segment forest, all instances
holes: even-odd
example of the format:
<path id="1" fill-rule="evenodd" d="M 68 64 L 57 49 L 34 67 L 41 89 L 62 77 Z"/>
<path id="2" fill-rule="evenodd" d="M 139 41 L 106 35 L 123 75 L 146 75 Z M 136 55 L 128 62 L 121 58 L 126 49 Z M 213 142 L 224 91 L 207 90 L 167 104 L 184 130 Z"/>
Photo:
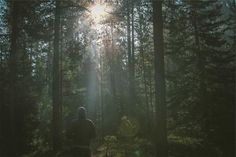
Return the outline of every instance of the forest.
<path id="1" fill-rule="evenodd" d="M 71 152 L 72 145 L 67 143 L 68 139 L 67 131 L 72 121 L 78 117 L 78 107 L 84 107 L 87 111 L 87 116 L 94 124 L 96 131 L 96 138 L 92 139 L 90 147 L 93 157 L 235 157 L 235 100 L 236 92 L 235 88 L 236 38 L 236 0 L 0 0 L 0 157 L 75 157 Z"/>

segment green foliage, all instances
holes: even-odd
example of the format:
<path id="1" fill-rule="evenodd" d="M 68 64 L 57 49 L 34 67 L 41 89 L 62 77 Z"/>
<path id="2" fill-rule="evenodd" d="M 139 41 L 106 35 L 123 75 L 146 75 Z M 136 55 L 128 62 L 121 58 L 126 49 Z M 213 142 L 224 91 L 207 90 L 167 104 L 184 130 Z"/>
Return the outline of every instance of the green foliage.
<path id="1" fill-rule="evenodd" d="M 233 85 L 233 74 L 232 70 L 235 66 L 233 59 L 235 55 L 230 49 L 233 44 L 225 39 L 230 38 L 224 28 L 227 28 L 224 17 L 221 12 L 222 4 L 217 1 L 189 1 L 183 2 L 181 6 L 177 3 L 169 3 L 170 12 L 167 23 L 168 32 L 166 45 L 167 49 L 167 88 L 169 112 L 169 131 L 178 136 L 188 136 L 194 138 L 204 140 L 203 145 L 208 148 L 199 152 L 203 152 L 216 155 L 213 150 L 221 155 L 229 156 L 233 154 L 233 142 L 229 137 L 233 137 L 233 115 L 232 110 L 234 105 L 232 95 L 234 92 L 232 88 L 227 88 Z M 209 19 L 207 15 L 211 15 Z M 227 46 L 229 43 L 231 46 Z"/>
<path id="2" fill-rule="evenodd" d="M 128 117 L 125 116 L 121 118 L 121 121 L 118 130 L 117 135 L 107 136 L 105 136 L 102 145 L 97 148 L 97 153 L 99 157 L 105 157 L 109 156 L 116 157 L 123 157 L 127 156 L 136 157 L 143 157 L 152 156 L 150 155 L 154 152 L 151 152 L 151 144 L 148 140 L 137 137 L 137 134 L 139 130 L 136 122 L 130 120 Z"/>
<path id="3" fill-rule="evenodd" d="M 135 134 L 136 136 L 139 130 L 139 127 L 137 122 L 133 120 L 133 121 L 129 119 L 127 118 L 129 117 L 124 116 L 121 118 L 121 122 L 118 130 L 118 134 L 121 136 L 126 138 L 126 137 L 130 138 L 129 137 L 131 138 L 135 136 Z"/>

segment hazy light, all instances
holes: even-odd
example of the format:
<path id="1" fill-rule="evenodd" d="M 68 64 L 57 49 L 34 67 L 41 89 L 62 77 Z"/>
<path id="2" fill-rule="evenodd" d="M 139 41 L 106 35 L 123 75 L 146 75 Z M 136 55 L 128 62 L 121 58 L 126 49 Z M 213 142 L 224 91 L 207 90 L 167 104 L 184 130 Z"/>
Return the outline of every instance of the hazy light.
<path id="1" fill-rule="evenodd" d="M 92 19 L 93 17 L 94 21 L 98 23 L 98 22 L 102 21 L 102 20 L 107 14 L 106 10 L 105 12 L 106 6 L 104 5 L 100 4 L 96 4 L 94 5 L 90 8 Z"/>

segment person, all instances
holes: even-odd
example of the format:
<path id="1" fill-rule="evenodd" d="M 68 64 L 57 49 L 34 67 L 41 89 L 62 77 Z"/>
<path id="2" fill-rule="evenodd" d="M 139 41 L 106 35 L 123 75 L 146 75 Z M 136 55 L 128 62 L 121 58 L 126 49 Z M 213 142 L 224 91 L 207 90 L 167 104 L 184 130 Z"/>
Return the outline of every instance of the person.
<path id="1" fill-rule="evenodd" d="M 83 107 L 79 107 L 78 110 L 78 118 L 72 121 L 71 125 L 69 127 L 66 132 L 68 142 L 71 148 L 71 149 L 70 153 L 75 157 L 91 157 L 91 153 L 90 146 L 91 140 L 96 137 L 96 133 L 94 124 L 91 120 L 87 118 L 86 111 L 87 110 Z"/>

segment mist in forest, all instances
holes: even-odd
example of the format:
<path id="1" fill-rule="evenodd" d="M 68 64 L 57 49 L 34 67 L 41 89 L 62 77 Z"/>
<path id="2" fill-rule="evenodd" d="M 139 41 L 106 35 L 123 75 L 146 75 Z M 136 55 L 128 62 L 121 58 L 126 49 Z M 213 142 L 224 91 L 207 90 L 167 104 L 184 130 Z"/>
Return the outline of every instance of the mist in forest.
<path id="1" fill-rule="evenodd" d="M 236 41 L 236 0 L 231 0 L 0 0 L 0 157 L 190 157 L 235 157 L 235 63 Z"/>

